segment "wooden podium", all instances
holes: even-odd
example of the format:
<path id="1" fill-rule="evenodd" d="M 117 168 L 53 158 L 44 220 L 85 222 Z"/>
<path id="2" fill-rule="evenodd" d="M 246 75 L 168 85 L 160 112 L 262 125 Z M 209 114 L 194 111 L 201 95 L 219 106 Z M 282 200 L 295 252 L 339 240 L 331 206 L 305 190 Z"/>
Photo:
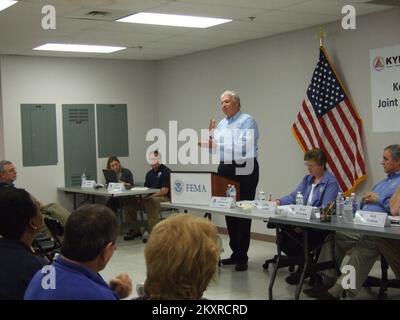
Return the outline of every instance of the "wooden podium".
<path id="1" fill-rule="evenodd" d="M 171 171 L 171 203 L 187 204 L 210 205 L 211 197 L 214 196 L 225 197 L 228 184 L 235 186 L 237 194 L 236 199 L 238 202 L 240 199 L 240 185 L 238 181 L 221 176 L 214 172 L 194 171 Z"/>
<path id="2" fill-rule="evenodd" d="M 240 184 L 238 181 L 222 176 L 218 175 L 217 173 L 211 172 L 211 180 L 212 196 L 225 197 L 226 195 L 226 191 L 228 184 L 233 185 L 235 186 L 237 194 L 236 197 L 236 201 L 237 201 L 241 200 L 240 195 Z"/>

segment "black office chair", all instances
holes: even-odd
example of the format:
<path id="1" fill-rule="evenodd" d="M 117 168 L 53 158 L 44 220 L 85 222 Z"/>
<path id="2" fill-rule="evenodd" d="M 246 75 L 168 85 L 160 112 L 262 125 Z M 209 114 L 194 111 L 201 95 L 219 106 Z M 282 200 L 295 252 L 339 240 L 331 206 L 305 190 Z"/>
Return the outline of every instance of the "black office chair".
<path id="1" fill-rule="evenodd" d="M 338 269 L 333 259 L 327 262 L 318 262 L 319 254 L 322 246 L 327 242 L 331 242 L 331 256 L 334 257 L 334 242 L 328 237 L 326 232 L 318 231 L 320 233 L 311 235 L 312 230 L 303 229 L 302 240 L 298 239 L 291 234 L 291 229 L 281 225 L 276 225 L 277 235 L 277 248 L 278 254 L 272 259 L 266 261 L 265 266 L 275 259 L 275 264 L 273 272 L 270 279 L 269 290 L 269 299 L 273 300 L 273 287 L 278 269 L 285 267 L 293 267 L 297 265 L 299 266 L 299 275 L 301 275 L 298 281 L 295 292 L 295 300 L 299 299 L 301 288 L 306 277 L 310 278 L 309 282 L 311 286 L 315 285 L 319 278 L 317 273 L 322 270 L 328 269 L 334 267 Z M 290 243 L 297 244 L 299 249 L 303 250 L 303 255 L 289 256 L 282 256 L 282 236 L 288 237 L 286 245 Z M 270 227 L 274 226 L 271 222 Z M 305 276 L 303 278 L 303 271 Z"/>
<path id="2" fill-rule="evenodd" d="M 62 242 L 62 238 L 64 231 L 64 227 L 61 222 L 56 219 L 49 217 L 44 217 L 44 220 L 45 224 L 50 232 L 52 237 L 55 242 L 57 247 L 61 249 Z"/>
<path id="3" fill-rule="evenodd" d="M 294 259 L 290 257 L 286 256 L 281 256 L 280 265 L 283 267 L 289 266 L 288 267 L 289 272 L 294 272 L 295 266 L 299 263 Z M 270 264 L 276 264 L 278 259 L 278 255 L 276 253 L 273 258 L 265 260 L 264 264 L 262 265 L 263 269 L 268 269 Z M 268 222 L 267 224 L 267 228 L 270 229 L 276 229 L 276 227 L 275 223 Z"/>
<path id="4" fill-rule="evenodd" d="M 64 228 L 61 223 L 57 220 L 53 218 L 45 216 L 44 221 L 47 228 L 50 233 L 50 237 L 46 231 L 38 235 L 34 238 L 32 243 L 33 247 L 41 256 L 50 261 L 52 261 L 56 253 L 59 253 L 61 248 L 62 240 L 61 238 L 63 234 Z"/>
<path id="5" fill-rule="evenodd" d="M 396 279 L 388 279 L 388 271 L 389 267 L 387 262 L 383 255 L 381 255 L 381 277 L 380 279 L 375 277 L 369 276 L 362 286 L 367 287 L 379 287 L 378 299 L 380 300 L 384 300 L 387 296 L 387 289 L 390 288 L 399 288 L 400 290 L 400 280 Z"/>

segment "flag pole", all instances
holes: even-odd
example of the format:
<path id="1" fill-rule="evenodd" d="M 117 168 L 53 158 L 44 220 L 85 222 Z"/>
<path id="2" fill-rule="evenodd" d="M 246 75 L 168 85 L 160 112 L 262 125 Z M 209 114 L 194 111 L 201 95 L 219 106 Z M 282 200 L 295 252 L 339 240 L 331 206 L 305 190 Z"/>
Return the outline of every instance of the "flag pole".
<path id="1" fill-rule="evenodd" d="M 321 49 L 323 46 L 323 41 L 326 36 L 326 34 L 324 30 L 322 29 L 320 29 L 318 33 L 318 35 Z"/>

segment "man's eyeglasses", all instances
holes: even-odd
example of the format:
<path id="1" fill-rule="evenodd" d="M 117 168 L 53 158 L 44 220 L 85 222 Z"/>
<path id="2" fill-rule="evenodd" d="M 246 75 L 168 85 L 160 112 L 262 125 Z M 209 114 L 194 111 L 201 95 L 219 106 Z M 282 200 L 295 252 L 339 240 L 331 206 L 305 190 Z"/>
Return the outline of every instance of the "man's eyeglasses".
<path id="1" fill-rule="evenodd" d="M 306 162 L 303 164 L 308 168 L 312 168 L 320 166 L 319 164 L 310 164 Z"/>

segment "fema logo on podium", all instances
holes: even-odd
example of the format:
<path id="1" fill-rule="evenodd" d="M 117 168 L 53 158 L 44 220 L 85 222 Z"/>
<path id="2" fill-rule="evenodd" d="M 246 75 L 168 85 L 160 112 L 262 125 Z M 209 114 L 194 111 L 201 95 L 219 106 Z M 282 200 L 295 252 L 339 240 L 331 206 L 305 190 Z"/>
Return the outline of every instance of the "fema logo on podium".
<path id="1" fill-rule="evenodd" d="M 174 189 L 177 194 L 181 194 L 183 191 L 184 183 L 182 181 L 178 180 L 177 179 L 174 183 Z"/>

